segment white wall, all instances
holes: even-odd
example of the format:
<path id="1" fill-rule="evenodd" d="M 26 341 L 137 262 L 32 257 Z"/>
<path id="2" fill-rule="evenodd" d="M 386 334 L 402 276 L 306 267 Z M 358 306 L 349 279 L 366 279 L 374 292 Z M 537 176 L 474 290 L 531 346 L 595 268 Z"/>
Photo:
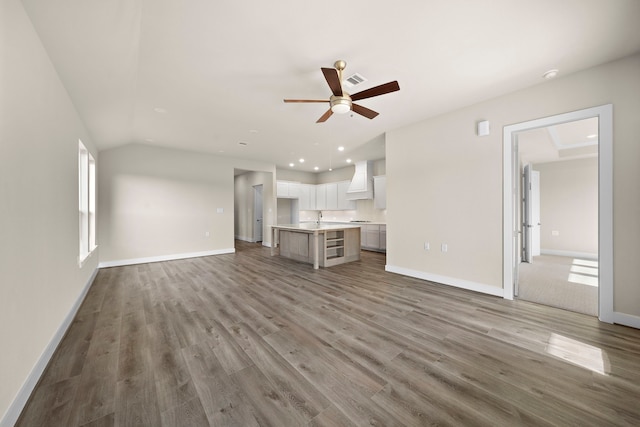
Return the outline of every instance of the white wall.
<path id="1" fill-rule="evenodd" d="M 98 162 L 99 202 L 99 237 L 101 244 L 100 262 L 107 265 L 124 264 L 168 257 L 176 258 L 192 254 L 233 251 L 233 165 L 213 156 L 171 149 L 132 144 L 123 147 L 102 151 Z M 218 208 L 222 209 L 223 213 L 217 213 Z"/>
<path id="2" fill-rule="evenodd" d="M 613 147 L 614 155 L 614 311 L 631 316 L 640 317 L 640 292 L 635 265 L 640 257 L 640 220 L 639 168 L 640 146 L 637 141 L 640 133 L 640 54 L 543 83 L 533 87 L 388 132 L 386 142 L 387 208 L 387 268 L 436 278 L 442 282 L 502 295 L 502 130 L 504 126 L 534 119 L 605 104 L 613 103 L 614 137 Z M 475 125 L 478 120 L 490 120 L 492 132 L 489 137 L 476 137 Z M 448 253 L 440 252 L 440 243 L 448 243 Z M 423 247 L 425 241 L 431 242 L 431 251 L 425 251 Z"/>
<path id="3" fill-rule="evenodd" d="M 165 259 L 233 252 L 234 246 L 234 169 L 272 170 L 261 181 L 264 185 L 263 203 L 268 209 L 275 207 L 273 166 L 235 159 L 224 158 L 208 154 L 136 144 L 103 151 L 100 154 L 98 174 L 99 186 L 99 237 L 101 244 L 100 265 L 118 265 Z M 266 226 L 273 223 L 274 215 L 266 215 L 263 219 Z"/>
<path id="4" fill-rule="evenodd" d="M 97 153 L 88 134 L 25 12 L 19 0 L 3 0 L 0 4 L 0 59 L 0 181 L 0 340 L 2 347 L 0 354 L 0 425 L 9 426 L 13 424 L 71 319 L 96 270 L 98 258 L 96 253 L 80 268 L 78 264 L 79 247 L 78 188 L 78 140 L 80 138 L 96 159 Z"/>
<path id="5" fill-rule="evenodd" d="M 597 157 L 582 159 L 534 164 L 534 170 L 540 171 L 540 191 L 541 247 L 542 253 L 570 253 L 591 254 L 597 257 L 598 251 L 598 161 Z M 552 231 L 556 231 L 558 235 L 553 235 Z"/>

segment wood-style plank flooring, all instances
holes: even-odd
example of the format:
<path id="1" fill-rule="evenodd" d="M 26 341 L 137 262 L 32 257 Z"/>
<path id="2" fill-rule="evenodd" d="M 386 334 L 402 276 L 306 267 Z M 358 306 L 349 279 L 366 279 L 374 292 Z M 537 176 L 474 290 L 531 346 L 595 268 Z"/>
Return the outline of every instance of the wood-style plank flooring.
<path id="1" fill-rule="evenodd" d="M 522 301 L 510 301 L 384 272 L 385 255 L 365 251 L 361 261 L 316 271 L 309 265 L 269 255 L 269 249 L 238 241 L 236 254 L 105 269 L 101 270 L 78 314 L 22 414 L 17 426 L 361 426 L 403 426 L 428 425 L 483 426 L 543 425 L 572 426 L 640 425 L 640 330 L 600 323 L 597 318 Z"/>

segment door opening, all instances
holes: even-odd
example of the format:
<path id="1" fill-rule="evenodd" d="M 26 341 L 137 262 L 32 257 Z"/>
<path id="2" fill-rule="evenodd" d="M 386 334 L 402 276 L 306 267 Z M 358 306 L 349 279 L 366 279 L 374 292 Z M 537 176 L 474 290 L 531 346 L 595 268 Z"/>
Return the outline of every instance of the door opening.
<path id="1" fill-rule="evenodd" d="M 521 256 L 522 240 L 527 240 L 522 234 L 523 214 L 519 208 L 521 199 L 520 186 L 521 162 L 519 152 L 519 134 L 526 131 L 545 128 L 597 117 L 598 125 L 598 207 L 597 231 L 598 275 L 598 316 L 600 320 L 613 323 L 613 264 L 612 215 L 613 211 L 612 188 L 613 163 L 612 158 L 612 104 L 596 107 L 511 125 L 504 128 L 504 160 L 503 223 L 503 278 L 504 298 L 512 300 L 517 293 L 517 281 Z"/>
<path id="2" fill-rule="evenodd" d="M 253 242 L 263 242 L 263 185 L 261 184 L 253 186 L 254 192 L 254 207 L 253 211 L 254 215 L 253 228 Z"/>

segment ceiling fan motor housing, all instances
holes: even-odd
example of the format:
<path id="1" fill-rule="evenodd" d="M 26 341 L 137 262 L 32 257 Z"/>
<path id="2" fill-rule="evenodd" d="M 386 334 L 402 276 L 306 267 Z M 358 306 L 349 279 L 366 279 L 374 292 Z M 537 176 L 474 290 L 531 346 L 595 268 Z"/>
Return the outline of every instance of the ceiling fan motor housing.
<path id="1" fill-rule="evenodd" d="M 352 109 L 352 101 L 350 96 L 344 91 L 342 96 L 331 95 L 330 102 L 331 110 L 333 113 L 342 114 L 347 112 Z"/>

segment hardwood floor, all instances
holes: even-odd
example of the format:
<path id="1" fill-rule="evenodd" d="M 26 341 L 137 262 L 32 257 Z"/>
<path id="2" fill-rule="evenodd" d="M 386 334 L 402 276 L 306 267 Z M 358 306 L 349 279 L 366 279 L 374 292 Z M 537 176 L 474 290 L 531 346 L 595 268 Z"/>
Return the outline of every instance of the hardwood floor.
<path id="1" fill-rule="evenodd" d="M 545 425 L 640 425 L 640 330 L 600 323 L 593 317 L 520 301 L 510 301 L 384 272 L 385 255 L 365 251 L 361 261 L 315 271 L 309 265 L 269 255 L 269 249 L 237 241 L 237 254 L 101 269 L 78 314 L 22 414 L 17 426 L 361 426 L 466 425 L 481 426 Z"/>

